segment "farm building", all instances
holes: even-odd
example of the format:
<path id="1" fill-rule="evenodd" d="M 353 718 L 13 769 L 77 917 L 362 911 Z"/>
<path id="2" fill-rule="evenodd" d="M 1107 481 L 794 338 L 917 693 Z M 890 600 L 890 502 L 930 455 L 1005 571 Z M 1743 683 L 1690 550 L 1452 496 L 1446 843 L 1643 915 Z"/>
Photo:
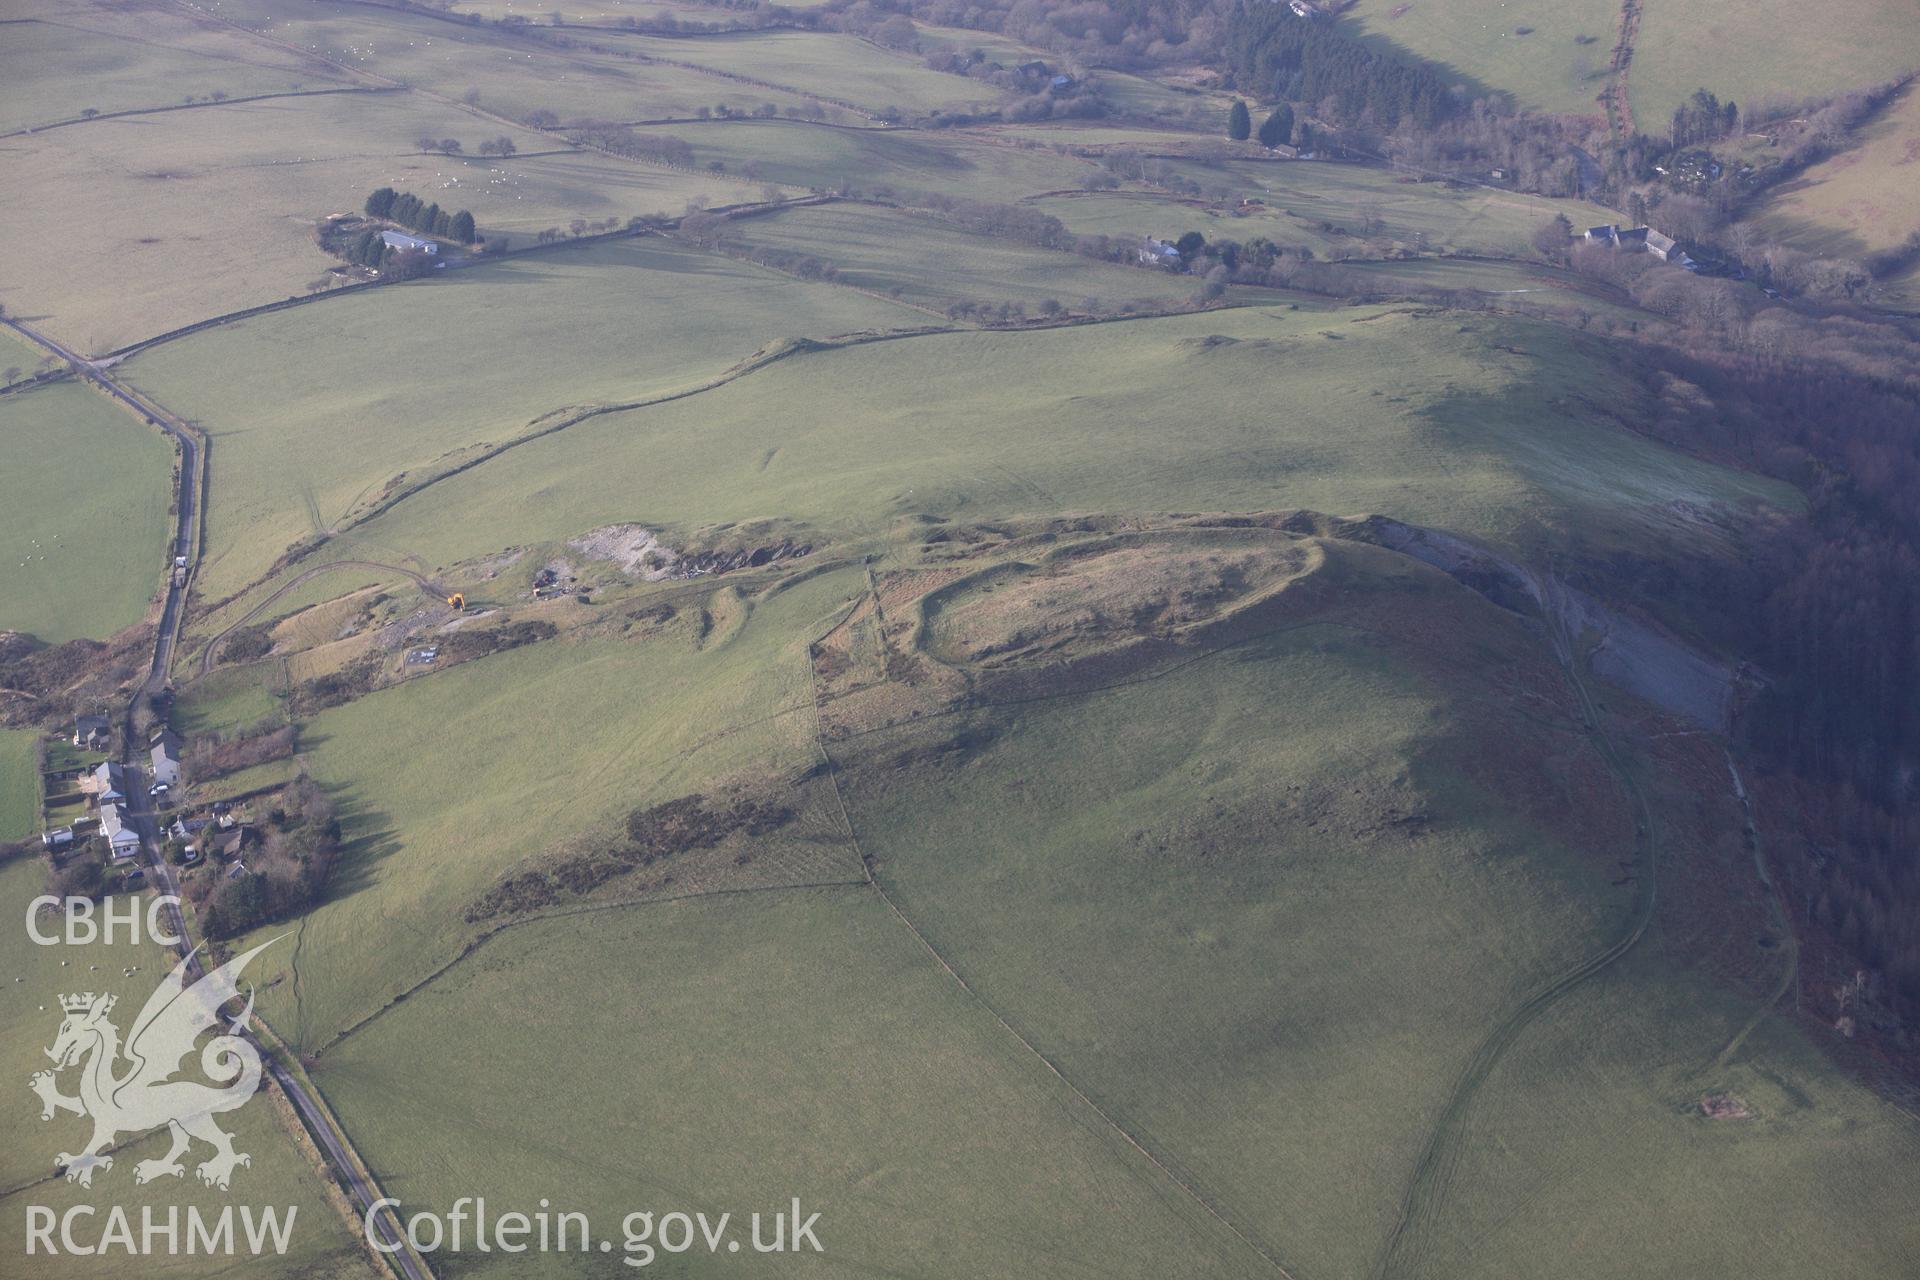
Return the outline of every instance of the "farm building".
<path id="1" fill-rule="evenodd" d="M 162 730 L 150 746 L 150 753 L 154 782 L 171 788 L 179 786 L 181 776 L 180 755 L 180 739 L 169 730 Z"/>
<path id="2" fill-rule="evenodd" d="M 1180 253 L 1171 242 L 1148 236 L 1145 240 L 1139 254 L 1140 261 L 1145 264 L 1156 265 L 1177 261 Z"/>
<path id="3" fill-rule="evenodd" d="M 1648 228 L 1645 239 L 1646 249 L 1660 260 L 1684 267 L 1692 266 L 1692 260 L 1677 244 L 1672 238 Z"/>
<path id="4" fill-rule="evenodd" d="M 1671 237 L 1645 226 L 1625 229 L 1610 225 L 1587 228 L 1580 238 L 1589 243 L 1603 243 L 1613 248 L 1631 252 L 1645 250 L 1661 261 L 1690 270 L 1697 269 L 1697 265 L 1678 245 Z"/>
<path id="5" fill-rule="evenodd" d="M 409 235 L 392 230 L 382 231 L 382 239 L 387 246 L 401 252 L 416 250 L 429 254 L 437 254 L 438 244 L 433 240 Z"/>
<path id="6" fill-rule="evenodd" d="M 141 846 L 140 836 L 129 826 L 125 812 L 119 804 L 102 804 L 100 833 L 108 842 L 111 859 L 116 862 L 126 861 L 138 856 Z"/>
<path id="7" fill-rule="evenodd" d="M 108 761 L 100 764 L 91 774 L 86 788 L 95 798 L 97 803 L 104 809 L 107 805 L 122 803 L 126 799 L 123 767 L 118 762 Z"/>
<path id="8" fill-rule="evenodd" d="M 110 723 L 107 717 L 100 715 L 75 715 L 75 728 L 72 740 L 73 745 L 85 749 L 98 749 L 107 745 L 111 731 Z"/>
<path id="9" fill-rule="evenodd" d="M 50 851 L 57 852 L 70 848 L 74 840 L 74 834 L 70 826 L 44 831 L 41 836 L 43 847 Z"/>

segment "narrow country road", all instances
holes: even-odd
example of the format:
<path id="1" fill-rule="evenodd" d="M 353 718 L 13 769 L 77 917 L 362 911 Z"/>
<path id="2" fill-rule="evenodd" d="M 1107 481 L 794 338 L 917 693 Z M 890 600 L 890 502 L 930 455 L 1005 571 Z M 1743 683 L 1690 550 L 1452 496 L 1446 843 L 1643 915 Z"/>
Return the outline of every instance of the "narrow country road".
<path id="1" fill-rule="evenodd" d="M 185 609 L 186 585 L 198 560 L 197 536 L 203 439 L 193 427 L 115 381 L 106 371 L 107 362 L 90 361 L 17 320 L 0 317 L 0 323 L 72 365 L 118 401 L 177 441 L 180 451 L 176 528 L 170 547 L 165 593 L 150 669 L 123 713 L 124 763 L 131 796 L 144 796 L 150 783 L 147 759 L 134 732 L 135 712 L 142 700 L 166 688 Z M 322 1100 L 250 1031 L 244 1032 L 260 1051 L 263 1067 L 295 1107 L 364 1218 L 384 1196 L 350 1146 Z M 166 913 L 191 977 L 199 977 L 204 968 L 179 905 L 179 884 L 164 855 L 164 834 L 151 807 L 131 815 L 144 844 L 152 886 L 171 899 Z M 406 1280 L 434 1280 L 423 1259 L 407 1245 L 397 1216 L 389 1206 L 372 1219 L 382 1242 L 396 1250 L 388 1255 Z M 174 573 L 171 566 L 182 564 L 188 572 Z"/>

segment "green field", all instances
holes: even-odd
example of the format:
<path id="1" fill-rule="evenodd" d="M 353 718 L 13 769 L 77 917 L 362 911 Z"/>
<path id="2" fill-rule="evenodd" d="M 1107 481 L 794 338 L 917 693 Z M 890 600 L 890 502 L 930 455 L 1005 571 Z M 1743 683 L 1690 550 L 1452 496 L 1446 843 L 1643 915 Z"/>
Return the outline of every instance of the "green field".
<path id="1" fill-rule="evenodd" d="M 321 715 L 301 735 L 311 775 L 336 796 L 350 843 L 334 897 L 305 918 L 298 990 L 285 986 L 262 995 L 262 1007 L 286 1036 L 312 1051 L 454 956 L 474 930 L 461 915 L 499 876 L 520 862 L 620 819 L 632 808 L 738 782 L 770 783 L 803 770 L 811 760 L 805 662 L 798 647 L 858 590 L 859 573 L 846 569 L 753 604 L 744 628 L 724 643 L 698 644 L 680 631 L 649 641 L 617 634 L 514 651 L 386 690 Z M 857 862 L 831 842 L 762 857 L 750 873 L 775 883 L 858 878 Z"/>
<path id="2" fill-rule="evenodd" d="M 104 638 L 140 620 L 158 590 L 170 524 L 169 495 L 173 449 L 164 438 L 100 394 L 69 380 L 0 398 L 0 447 L 9 462 L 0 472 L 0 508 L 6 515 L 0 561 L 0 629 L 25 631 L 51 644 L 79 637 Z"/>
<path id="3" fill-rule="evenodd" d="M 565 538 L 602 524 L 634 519 L 675 532 L 775 513 L 846 540 L 905 536 L 918 516 L 977 521 L 1056 513 L 1308 508 L 1339 513 L 1378 511 L 1519 549 L 1717 544 L 1717 521 L 1759 503 L 1794 503 L 1784 487 L 1684 458 L 1607 424 L 1636 395 L 1598 351 L 1553 326 L 1380 307 L 1293 310 L 1253 307 L 1193 316 L 1019 333 L 944 333 L 791 358 L 688 400 L 598 418 L 513 450 L 410 499 L 361 529 L 366 538 L 444 564 L 514 545 Z M 1207 430 L 1170 431 L 1202 411 Z"/>
<path id="4" fill-rule="evenodd" d="M 483 445 L 512 439 L 546 416 L 599 403 L 636 400 L 696 386 L 773 341 L 928 323 L 924 314 L 832 286 L 797 284 L 777 273 L 648 237 L 535 255 L 241 322 L 158 347 L 121 366 L 128 381 L 215 433 L 211 485 L 222 497 L 209 512 L 207 556 L 197 582 L 203 594 L 217 599 L 248 583 L 292 543 L 366 508 L 396 476 L 454 466 Z"/>
<path id="5" fill-rule="evenodd" d="M 1352 25 L 1382 47 L 1410 53 L 1437 65 L 1443 77 L 1508 95 L 1523 109 L 1581 115 L 1599 115 L 1596 99 L 1605 86 L 1620 21 L 1620 6 L 1610 0 L 1418 0 L 1407 3 L 1370 0 L 1352 10 Z"/>
<path id="6" fill-rule="evenodd" d="M 176 700 L 176 718 L 181 732 L 192 736 L 217 733 L 231 735 L 266 720 L 285 719 L 280 697 L 276 693 L 282 683 L 281 663 L 271 658 L 244 666 L 222 668 L 183 687 Z"/>
<path id="7" fill-rule="evenodd" d="M 505 233 L 522 246 L 545 228 L 658 212 L 679 213 L 694 196 L 721 203 L 754 198 L 757 187 L 721 174 L 697 174 L 556 148 L 553 138 L 470 116 L 416 94 L 339 94 L 234 104 L 143 119 L 142 123 L 96 122 L 14 142 L 14 163 L 31 180 L 10 185 L 0 199 L 0 216 L 17 232 L 0 242 L 1 304 L 41 319 L 49 333 L 85 352 L 99 353 L 202 318 L 303 293 L 337 261 L 318 249 L 314 227 L 328 214 L 359 211 L 368 192 L 383 184 L 474 213 L 483 235 Z M 522 154 L 507 160 L 419 153 L 419 136 L 462 138 L 470 154 L 483 139 L 511 136 Z M 85 235 L 100 251 L 85 255 L 47 254 L 39 248 L 57 236 Z"/>
<path id="8" fill-rule="evenodd" d="M 283 44 L 308 49 L 353 68 L 459 100 L 472 93 L 482 108 L 518 120 L 537 110 L 552 111 L 566 121 L 585 118 L 625 121 L 689 118 L 701 107 L 749 113 L 769 103 L 781 112 L 825 107 L 818 99 L 796 89 L 745 83 L 694 68 L 647 60 L 653 51 L 632 36 L 614 32 L 567 36 L 577 42 L 564 48 L 397 11 L 338 3 L 292 4 L 285 0 L 236 0 L 221 7 L 230 17 Z M 682 62 L 698 62 L 696 42 L 672 41 L 661 55 Z M 913 76 L 967 82 L 908 65 Z M 858 122 L 858 114 L 832 108 L 831 116 Z"/>
<path id="9" fill-rule="evenodd" d="M 104 1230 L 107 1205 L 124 1205 L 138 1233 L 142 1205 L 154 1205 L 164 1223 L 167 1206 L 195 1206 L 204 1214 L 217 1214 L 223 1205 L 242 1203 L 296 1213 L 287 1254 L 250 1267 L 254 1272 L 325 1279 L 369 1274 L 344 1223 L 329 1204 L 323 1183 L 276 1119 L 270 1099 L 260 1096 L 219 1121 L 253 1162 L 235 1172 L 231 1192 L 204 1188 L 191 1169 L 211 1151 L 196 1142 L 185 1177 L 134 1184 L 134 1164 L 166 1152 L 165 1134 L 127 1135 L 111 1169 L 97 1172 L 90 1190 L 51 1177 L 55 1153 L 80 1149 L 90 1131 L 89 1121 L 65 1114 L 43 1123 L 38 1100 L 23 1086 L 29 1075 L 48 1066 L 43 1049 L 52 1044 L 61 1020 L 58 996 L 85 991 L 112 992 L 121 1002 L 112 1019 L 124 1031 L 173 961 L 171 954 L 154 945 L 117 939 L 114 944 L 35 946 L 20 921 L 28 899 L 43 891 L 46 866 L 36 857 L 0 865 L 0 901 L 13 921 L 0 937 L 0 1035 L 8 1077 L 21 1082 L 13 1099 L 0 1112 L 0 1251 L 17 1260 L 25 1254 L 26 1205 L 42 1205 L 60 1214 L 75 1203 L 100 1205 L 91 1229 Z M 33 1257 L 22 1274 L 55 1277 L 103 1277 L 128 1275 L 128 1255 L 117 1251 L 102 1258 Z M 139 1274 L 166 1277 L 204 1277 L 209 1259 L 184 1255 L 184 1219 L 181 1257 L 168 1257 L 163 1248 L 139 1261 Z M 77 1074 L 69 1072 L 60 1080 L 64 1092 L 73 1093 Z M 79 1234 L 85 1240 L 89 1223 L 81 1218 Z"/>
<path id="10" fill-rule="evenodd" d="M 939 193 L 964 198 L 1012 203 L 1028 195 L 1078 185 L 1095 171 L 1091 161 L 985 142 L 976 136 L 949 131 L 857 130 L 790 121 L 712 121 L 663 127 L 655 131 L 687 140 L 701 163 L 720 158 L 730 173 L 806 188 Z"/>
<path id="11" fill-rule="evenodd" d="M 894 54 L 856 37 L 826 32 L 768 31 L 694 39 L 674 39 L 644 36 L 619 36 L 615 45 L 655 59 L 720 70 L 823 101 L 849 104 L 866 112 L 912 116 L 944 110 L 992 108 L 1002 100 L 1002 92 L 985 82 L 929 69 L 912 55 Z"/>
<path id="12" fill-rule="evenodd" d="M 0 840 L 22 839 L 40 829 L 40 793 L 36 746 L 39 735 L 31 730 L 0 730 Z"/>
<path id="13" fill-rule="evenodd" d="M 686 1258 L 683 1274 L 901 1274 L 903 1264 L 987 1278 L 1044 1274 L 1261 1276 L 1272 1272 L 1121 1141 L 951 983 L 868 890 L 852 887 L 650 907 L 535 925 L 508 934 L 320 1060 L 315 1075 L 357 1132 L 375 1170 L 392 1171 L 408 1200 L 445 1207 L 455 1195 L 485 1194 L 493 1204 L 533 1205 L 540 1196 L 590 1214 L 599 1233 L 636 1208 L 734 1213 L 737 1224 L 800 1196 L 807 1212 L 820 1212 L 821 1257 Z M 460 1043 L 483 1037 L 488 1048 L 454 1078 L 430 1081 L 415 1068 L 420 1043 Z M 585 1260 L 561 1254 L 508 1266 L 467 1254 L 463 1275 L 580 1275 Z M 609 1101 L 597 1123 L 574 1125 L 569 1096 Z"/>
<path id="14" fill-rule="evenodd" d="M 189 97 L 204 103 L 216 92 L 227 98 L 351 86 L 355 80 L 336 68 L 293 51 L 262 48 L 244 36 L 181 8 L 146 8 L 136 11 L 105 2 L 75 5 L 30 4 L 34 17 L 7 23 L 0 47 L 0 80 L 9 90 L 0 109 L 0 133 L 73 119 L 88 110 L 102 113 L 175 107 Z"/>
<path id="15" fill-rule="evenodd" d="M 1100 310 L 1116 310 L 1123 301 L 1139 301 L 1145 308 L 1162 309 L 1188 300 L 1200 286 L 1192 277 L 1134 268 L 964 232 L 929 217 L 868 206 L 838 205 L 796 209 L 774 216 L 741 220 L 724 228 L 725 243 L 753 250 L 812 258 L 837 266 L 840 282 L 941 311 L 955 302 L 1020 303 L 1031 311 L 1048 298 L 1078 311 L 1090 297 L 1101 301 Z"/>
<path id="16" fill-rule="evenodd" d="M 1646 0 L 1630 76 L 1630 95 L 1636 126 L 1647 133 L 1663 133 L 1674 110 L 1697 89 L 1705 88 L 1743 105 L 1759 103 L 1774 95 L 1788 102 L 1865 87 L 1909 71 L 1920 62 L 1920 27 L 1905 0 L 1839 0 L 1818 9 L 1816 22 L 1790 0 L 1753 0 L 1749 3 L 1699 5 L 1673 0 Z"/>

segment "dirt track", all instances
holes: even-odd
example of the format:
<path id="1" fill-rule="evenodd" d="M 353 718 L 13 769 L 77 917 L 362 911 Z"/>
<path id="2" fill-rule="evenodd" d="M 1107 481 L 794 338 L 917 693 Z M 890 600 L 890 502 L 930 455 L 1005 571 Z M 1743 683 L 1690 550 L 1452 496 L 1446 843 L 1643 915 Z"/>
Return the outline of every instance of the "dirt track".
<path id="1" fill-rule="evenodd" d="M 198 674 L 203 677 L 211 672 L 220 646 L 234 631 L 247 624 L 269 606 L 293 589 L 320 575 L 335 569 L 346 567 L 370 568 L 397 573 L 408 577 L 425 593 L 437 596 L 443 594 L 428 577 L 414 570 L 380 562 L 353 559 L 333 561 L 304 571 L 285 583 L 208 641 L 202 650 Z"/>

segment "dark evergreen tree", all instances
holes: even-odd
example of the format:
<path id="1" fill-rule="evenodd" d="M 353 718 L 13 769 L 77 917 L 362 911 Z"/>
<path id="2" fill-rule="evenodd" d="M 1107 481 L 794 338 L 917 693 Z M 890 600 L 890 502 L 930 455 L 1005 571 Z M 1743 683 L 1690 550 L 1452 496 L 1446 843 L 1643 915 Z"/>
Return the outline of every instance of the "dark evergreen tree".
<path id="1" fill-rule="evenodd" d="M 1260 143 L 1269 148 L 1287 144 L 1292 136 L 1294 124 L 1294 114 L 1291 106 L 1283 102 L 1278 105 L 1261 124 L 1258 135 Z"/>
<path id="2" fill-rule="evenodd" d="M 1250 113 L 1244 101 L 1236 100 L 1230 111 L 1227 132 L 1229 139 L 1236 141 L 1248 140 L 1251 130 Z"/>
<path id="3" fill-rule="evenodd" d="M 474 219 L 469 211 L 460 210 L 451 221 L 450 236 L 461 244 L 472 245 L 477 237 Z"/>
<path id="4" fill-rule="evenodd" d="M 368 216 L 375 218 L 386 218 L 390 212 L 396 197 L 396 192 L 391 187 L 382 187 L 370 194 L 365 205 L 365 211 Z"/>

